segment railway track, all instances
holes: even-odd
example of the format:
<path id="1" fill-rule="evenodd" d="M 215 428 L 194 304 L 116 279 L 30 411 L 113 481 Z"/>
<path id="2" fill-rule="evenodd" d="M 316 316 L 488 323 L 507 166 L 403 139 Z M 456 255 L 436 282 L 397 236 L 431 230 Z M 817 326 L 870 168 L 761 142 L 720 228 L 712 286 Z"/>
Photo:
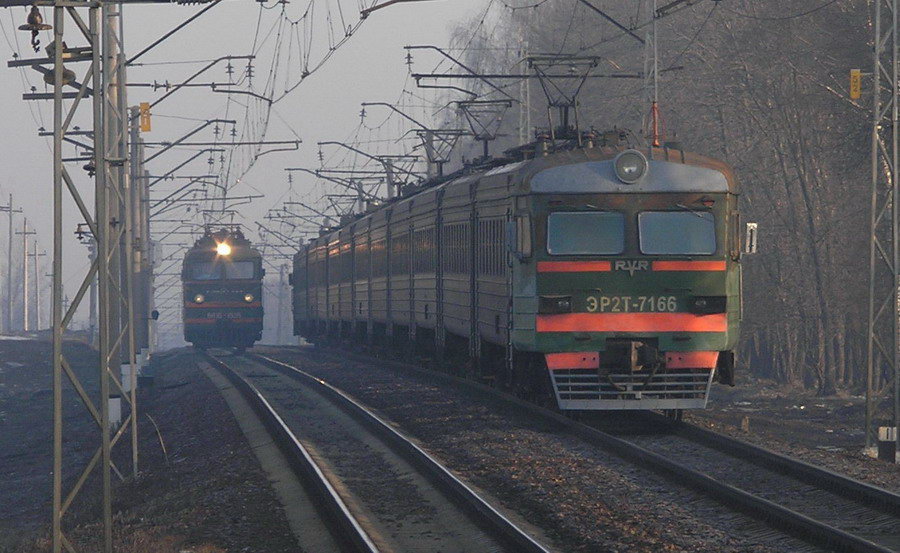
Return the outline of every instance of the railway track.
<path id="1" fill-rule="evenodd" d="M 685 423 L 671 423 L 661 416 L 649 415 L 642 418 L 651 424 L 638 428 L 618 424 L 615 428 L 601 422 L 590 425 L 598 431 L 603 431 L 682 468 L 696 486 L 706 488 L 724 500 L 752 512 L 768 521 L 777 523 L 810 541 L 816 540 L 822 545 L 849 551 L 900 551 L 900 496 L 887 491 L 748 443 Z M 707 478 L 719 483 L 701 482 Z"/>
<path id="2" fill-rule="evenodd" d="M 367 409 L 339 390 L 291 365 L 260 356 L 221 356 L 206 354 L 205 359 L 232 382 L 252 405 L 309 489 L 317 498 L 323 515 L 347 551 L 369 552 L 418 551 L 464 551 L 544 553 L 548 550 L 496 509 L 419 447 Z"/>
<path id="3" fill-rule="evenodd" d="M 828 550 L 861 553 L 887 553 L 900 551 L 900 495 L 730 437 L 718 434 L 686 423 L 673 423 L 661 416 L 650 415 L 656 429 L 665 428 L 666 432 L 627 432 L 620 428 L 612 430 L 597 421 L 581 422 L 524 401 L 490 387 L 443 373 L 394 361 L 376 360 L 380 364 L 428 375 L 432 380 L 436 378 L 522 410 L 529 415 L 552 421 L 586 441 L 640 466 L 700 492 L 735 510 L 746 513 L 781 531 Z M 357 359 L 372 362 L 370 357 L 352 355 Z"/>

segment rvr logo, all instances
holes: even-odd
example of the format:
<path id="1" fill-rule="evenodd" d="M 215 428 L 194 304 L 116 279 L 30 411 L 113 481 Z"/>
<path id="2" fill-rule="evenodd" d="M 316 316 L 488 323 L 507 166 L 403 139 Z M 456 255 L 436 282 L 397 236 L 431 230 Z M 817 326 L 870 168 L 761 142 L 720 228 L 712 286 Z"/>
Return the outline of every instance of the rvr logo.
<path id="1" fill-rule="evenodd" d="M 649 261 L 643 260 L 618 260 L 614 262 L 613 267 L 615 271 L 625 271 L 629 272 L 630 276 L 633 276 L 635 271 L 645 271 L 650 269 Z"/>

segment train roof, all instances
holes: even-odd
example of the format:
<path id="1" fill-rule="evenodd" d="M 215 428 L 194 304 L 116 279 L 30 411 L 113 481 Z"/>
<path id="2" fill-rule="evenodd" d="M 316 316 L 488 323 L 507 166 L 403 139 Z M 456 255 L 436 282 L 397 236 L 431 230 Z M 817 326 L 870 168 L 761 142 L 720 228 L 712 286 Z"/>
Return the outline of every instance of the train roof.
<path id="1" fill-rule="evenodd" d="M 385 217 L 389 209 L 396 209 L 429 194 L 434 194 L 443 189 L 459 186 L 502 175 L 512 179 L 515 195 L 542 194 L 627 193 L 664 193 L 689 192 L 738 194 L 740 189 L 734 172 L 728 164 L 720 160 L 670 147 L 657 147 L 637 149 L 647 160 L 649 170 L 633 184 L 625 184 L 615 176 L 614 163 L 618 155 L 631 148 L 623 145 L 566 149 L 522 160 L 495 160 L 493 166 L 477 170 L 468 169 L 434 182 L 426 182 L 415 187 L 415 192 L 381 205 L 356 219 L 329 230 L 320 237 L 328 239 L 354 226 Z"/>
<path id="2" fill-rule="evenodd" d="M 638 150 L 648 161 L 648 170 L 640 179 L 631 184 L 623 182 L 615 175 L 614 160 L 627 148 L 587 148 L 561 152 L 528 160 L 523 166 L 512 168 L 519 173 L 519 193 L 529 194 L 534 193 L 661 193 L 674 192 L 739 193 L 739 185 L 731 167 L 722 161 L 690 152 L 668 148 L 649 148 Z"/>

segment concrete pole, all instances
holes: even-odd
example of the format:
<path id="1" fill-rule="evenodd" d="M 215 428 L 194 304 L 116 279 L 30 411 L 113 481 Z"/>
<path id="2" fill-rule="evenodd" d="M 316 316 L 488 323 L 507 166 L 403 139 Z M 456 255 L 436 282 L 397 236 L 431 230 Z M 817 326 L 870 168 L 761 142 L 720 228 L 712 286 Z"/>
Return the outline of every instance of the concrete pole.
<path id="1" fill-rule="evenodd" d="M 13 268 L 13 241 L 14 229 L 13 216 L 14 210 L 12 206 L 12 195 L 10 193 L 8 207 L 8 245 L 6 287 L 7 299 L 5 307 L 4 319 L 5 323 L 5 332 L 12 333 L 13 290 L 12 292 Z"/>
<path id="2" fill-rule="evenodd" d="M 284 316 L 284 303 L 285 281 L 285 275 L 286 265 L 282 264 L 279 268 L 278 304 L 277 315 L 277 344 L 284 344 L 283 332 Z"/>
<path id="3" fill-rule="evenodd" d="M 34 312 L 33 329 L 39 332 L 40 328 L 40 284 L 39 269 L 38 248 L 37 239 L 33 243 L 33 265 L 34 279 L 33 283 L 34 293 L 34 301 L 35 307 Z"/>
<path id="4" fill-rule="evenodd" d="M 23 317 L 23 329 L 26 333 L 30 330 L 29 319 L 29 289 L 28 266 L 28 253 L 27 238 L 28 234 L 27 229 L 27 218 L 25 218 L 23 222 L 23 229 L 22 233 L 23 241 L 22 247 L 23 247 Z"/>
<path id="5" fill-rule="evenodd" d="M 96 277 L 90 282 L 89 297 L 89 326 L 90 342 L 92 346 L 97 347 L 97 302 L 98 298 L 97 293 L 97 279 Z M 92 267 L 96 258 L 97 246 L 93 235 L 88 244 L 89 256 L 89 260 Z"/>

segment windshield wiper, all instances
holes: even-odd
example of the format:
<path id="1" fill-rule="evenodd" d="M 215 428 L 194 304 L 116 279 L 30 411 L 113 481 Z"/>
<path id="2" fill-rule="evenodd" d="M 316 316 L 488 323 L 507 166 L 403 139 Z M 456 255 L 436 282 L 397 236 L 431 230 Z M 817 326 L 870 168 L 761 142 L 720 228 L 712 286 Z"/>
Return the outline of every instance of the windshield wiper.
<path id="1" fill-rule="evenodd" d="M 698 211 L 694 210 L 689 207 L 679 203 L 676 203 L 675 206 L 691 213 L 698 217 L 698 218 L 705 219 L 704 214 L 709 212 L 707 211 Z"/>

